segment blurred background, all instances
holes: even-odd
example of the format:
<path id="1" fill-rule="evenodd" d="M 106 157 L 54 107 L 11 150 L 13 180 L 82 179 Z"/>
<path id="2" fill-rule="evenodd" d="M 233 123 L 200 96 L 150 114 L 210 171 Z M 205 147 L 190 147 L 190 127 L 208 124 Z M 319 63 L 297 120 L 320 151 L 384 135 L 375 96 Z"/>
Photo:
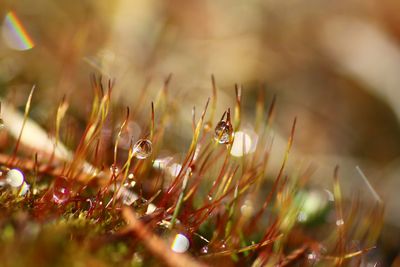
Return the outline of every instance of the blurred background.
<path id="1" fill-rule="evenodd" d="M 179 99 L 171 134 L 175 137 L 177 150 L 184 151 L 191 134 L 190 113 L 193 105 L 200 111 L 211 94 L 211 74 L 215 75 L 219 89 L 218 96 L 217 118 L 226 108 L 234 105 L 234 83 L 242 84 L 243 90 L 244 116 L 252 120 L 258 92 L 263 89 L 267 104 L 275 94 L 277 99 L 274 127 L 277 136 L 274 146 L 272 168 L 281 162 L 285 144 L 294 116 L 298 118 L 294 149 L 291 157 L 295 164 L 314 165 L 317 169 L 311 181 L 317 185 L 331 186 L 333 167 L 338 163 L 341 167 L 341 181 L 348 195 L 356 193 L 364 196 L 363 201 L 373 203 L 374 199 L 355 168 L 359 165 L 386 204 L 386 223 L 380 244 L 388 254 L 389 262 L 396 260 L 400 246 L 400 113 L 400 1 L 396 0 L 354 0 L 338 1 L 316 0 L 289 0 L 285 1 L 265 0 L 243 1 L 236 0 L 206 1 L 183 0 L 167 1 L 148 0 L 60 1 L 38 0 L 1 0 L 0 5 L 1 28 L 0 49 L 0 95 L 22 108 L 33 83 L 37 85 L 31 117 L 46 128 L 53 123 L 58 102 L 65 94 L 71 103 L 69 112 L 82 121 L 87 115 L 92 95 L 88 77 L 92 72 L 117 79 L 112 101 L 121 106 L 134 106 L 144 85 L 148 82 L 149 97 L 145 100 L 148 107 L 169 74 L 173 74 L 170 90 L 171 97 Z"/>

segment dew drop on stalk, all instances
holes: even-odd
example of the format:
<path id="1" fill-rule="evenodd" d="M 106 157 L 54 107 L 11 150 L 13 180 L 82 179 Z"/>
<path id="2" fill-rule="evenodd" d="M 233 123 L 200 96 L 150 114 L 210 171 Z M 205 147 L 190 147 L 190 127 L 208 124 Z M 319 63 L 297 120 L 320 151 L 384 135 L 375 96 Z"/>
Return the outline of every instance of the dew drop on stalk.
<path id="1" fill-rule="evenodd" d="M 226 144 L 231 143 L 233 136 L 233 129 L 232 125 L 229 120 L 222 120 L 216 125 L 215 130 L 215 136 L 214 136 L 216 141 L 221 144 Z"/>
<path id="2" fill-rule="evenodd" d="M 64 177 L 61 176 L 56 178 L 53 187 L 53 196 L 52 198 L 55 203 L 60 204 L 61 204 L 67 201 L 70 197 L 70 188 L 68 180 Z"/>
<path id="3" fill-rule="evenodd" d="M 151 155 L 152 151 L 152 143 L 150 140 L 146 139 L 139 139 L 135 144 L 133 148 L 133 153 L 136 158 L 141 159 L 145 159 L 149 157 Z"/>
<path id="4" fill-rule="evenodd" d="M 172 244 L 171 247 L 172 250 L 177 253 L 182 253 L 186 252 L 189 248 L 190 244 L 189 239 L 184 235 L 179 233 L 179 234 L 176 235 Z"/>
<path id="5" fill-rule="evenodd" d="M 20 187 L 24 182 L 24 175 L 20 170 L 16 169 L 13 169 L 9 170 L 6 176 L 6 182 L 12 187 Z"/>

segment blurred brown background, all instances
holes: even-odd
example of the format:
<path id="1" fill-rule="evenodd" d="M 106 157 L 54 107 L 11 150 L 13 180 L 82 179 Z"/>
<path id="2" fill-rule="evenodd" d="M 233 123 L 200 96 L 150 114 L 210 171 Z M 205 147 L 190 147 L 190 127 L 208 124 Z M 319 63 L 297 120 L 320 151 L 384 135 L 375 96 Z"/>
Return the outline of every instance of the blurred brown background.
<path id="1" fill-rule="evenodd" d="M 37 84 L 32 115 L 40 124 L 45 125 L 54 119 L 56 104 L 65 93 L 71 101 L 71 113 L 84 119 L 91 95 L 88 79 L 89 73 L 98 72 L 118 80 L 113 99 L 118 104 L 133 106 L 146 79 L 152 78 L 149 89 L 154 97 L 166 76 L 172 72 L 171 96 L 184 96 L 177 118 L 176 137 L 188 138 L 190 134 L 190 110 L 194 104 L 200 109 L 210 94 L 210 73 L 214 74 L 220 89 L 218 96 L 218 112 L 234 104 L 234 83 L 242 84 L 245 115 L 252 119 L 256 96 L 261 84 L 265 84 L 267 103 L 275 93 L 278 99 L 274 129 L 278 135 L 273 162 L 279 164 L 285 142 L 294 116 L 298 117 L 298 127 L 295 139 L 295 151 L 291 157 L 295 161 L 315 164 L 318 168 L 313 183 L 330 186 L 333 166 L 339 163 L 342 168 L 342 182 L 348 193 L 369 192 L 354 168 L 359 165 L 387 204 L 386 221 L 383 243 L 393 257 L 399 252 L 400 233 L 400 199 L 398 192 L 400 188 L 400 125 L 400 2 L 395 0 L 350 0 L 342 1 L 310 0 L 198 1 L 116 0 L 98 1 L 2 0 L 0 4 L 0 16 L 4 17 L 8 11 L 13 9 L 36 44 L 28 51 L 18 51 L 0 41 L 0 94 L 18 105 L 23 105 L 32 84 Z M 364 201 L 374 201 L 367 193 Z"/>

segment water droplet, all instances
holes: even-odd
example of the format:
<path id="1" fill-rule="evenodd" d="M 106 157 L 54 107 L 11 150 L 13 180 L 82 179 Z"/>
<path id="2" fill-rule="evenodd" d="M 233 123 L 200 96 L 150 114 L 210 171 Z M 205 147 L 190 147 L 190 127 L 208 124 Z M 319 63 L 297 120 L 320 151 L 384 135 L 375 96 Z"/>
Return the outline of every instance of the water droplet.
<path id="1" fill-rule="evenodd" d="M 6 178 L 6 182 L 12 187 L 20 187 L 24 182 L 24 175 L 20 170 L 16 169 L 12 169 L 7 173 Z"/>
<path id="2" fill-rule="evenodd" d="M 216 125 L 215 130 L 215 136 L 214 136 L 217 142 L 221 144 L 226 144 L 231 143 L 233 136 L 233 128 L 231 122 L 228 120 L 222 120 Z"/>
<path id="3" fill-rule="evenodd" d="M 201 254 L 207 254 L 209 251 L 209 247 L 207 246 L 203 246 L 200 251 Z"/>
<path id="4" fill-rule="evenodd" d="M 4 122 L 2 118 L 0 118 L 0 129 L 1 131 L 4 127 L 5 128 Z"/>
<path id="5" fill-rule="evenodd" d="M 136 158 L 141 159 L 145 159 L 149 157 L 151 155 L 152 151 L 152 143 L 150 140 L 146 139 L 139 139 L 135 144 L 133 148 L 133 152 Z"/>
<path id="6" fill-rule="evenodd" d="M 177 234 L 174 239 L 173 244 L 172 242 L 171 248 L 174 252 L 178 253 L 182 253 L 186 252 L 189 248 L 190 244 L 189 240 L 185 235 L 181 234 Z"/>
<path id="7" fill-rule="evenodd" d="M 210 201 L 214 200 L 213 199 L 213 197 L 211 195 L 207 195 L 207 199 Z"/>
<path id="8" fill-rule="evenodd" d="M 131 180 L 132 179 L 134 178 L 134 174 L 132 173 L 131 173 L 126 177 Z"/>
<path id="9" fill-rule="evenodd" d="M 61 204 L 67 201 L 70 197 L 70 193 L 69 181 L 64 177 L 61 176 L 56 178 L 53 187 L 53 201 L 58 204 Z"/>

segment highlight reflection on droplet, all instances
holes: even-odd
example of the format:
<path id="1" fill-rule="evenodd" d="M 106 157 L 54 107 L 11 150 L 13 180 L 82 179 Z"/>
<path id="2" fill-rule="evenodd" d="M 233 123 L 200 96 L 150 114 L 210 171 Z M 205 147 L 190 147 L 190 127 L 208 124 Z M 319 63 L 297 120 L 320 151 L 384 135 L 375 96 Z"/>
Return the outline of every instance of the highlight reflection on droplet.
<path id="1" fill-rule="evenodd" d="M 14 11 L 9 11 L 6 15 L 3 22 L 2 29 L 2 33 L 3 39 L 9 48 L 22 51 L 31 49 L 35 46 L 33 41 L 23 26 L 21 22 L 18 18 Z"/>

